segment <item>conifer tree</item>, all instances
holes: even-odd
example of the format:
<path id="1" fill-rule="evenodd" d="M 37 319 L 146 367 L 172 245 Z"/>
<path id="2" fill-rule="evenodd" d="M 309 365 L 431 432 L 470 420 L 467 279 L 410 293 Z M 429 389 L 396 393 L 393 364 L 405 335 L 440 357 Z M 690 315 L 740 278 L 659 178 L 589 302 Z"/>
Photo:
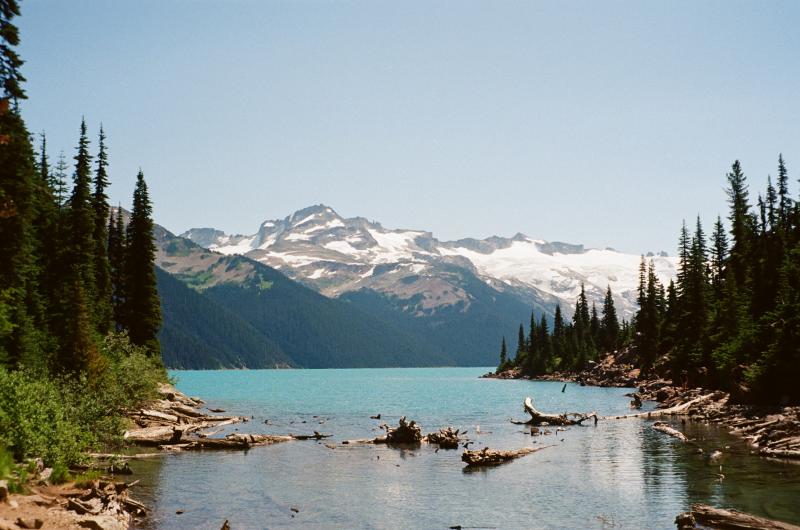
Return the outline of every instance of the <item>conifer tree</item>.
<path id="1" fill-rule="evenodd" d="M 52 186 L 57 205 L 61 208 L 66 207 L 67 195 L 67 183 L 66 185 L 68 166 L 64 153 L 61 151 L 60 153 L 52 175 Z"/>
<path id="2" fill-rule="evenodd" d="M 108 159 L 105 142 L 106 137 L 101 124 L 99 135 L 97 162 L 94 180 L 94 191 L 92 202 L 94 213 L 94 269 L 96 289 L 95 300 L 96 327 L 99 333 L 106 334 L 110 329 L 113 316 L 112 307 L 112 291 L 110 269 L 108 254 L 108 241 L 109 235 L 107 229 L 109 214 L 108 198 L 105 191 L 109 183 L 107 172 Z"/>
<path id="3" fill-rule="evenodd" d="M 620 332 L 620 328 L 610 285 L 608 285 L 602 309 L 601 328 L 601 336 L 600 347 L 606 351 L 613 351 L 617 349 Z"/>
<path id="4" fill-rule="evenodd" d="M 728 255 L 728 242 L 724 227 L 721 219 L 718 215 L 712 235 L 711 256 L 711 281 L 713 289 L 714 299 L 719 300 L 722 294 L 722 284 L 724 276 L 724 265 Z"/>
<path id="5" fill-rule="evenodd" d="M 522 359 L 524 355 L 527 348 L 526 347 L 525 335 L 523 325 L 524 324 L 520 323 L 518 333 L 518 344 L 516 354 L 518 359 Z"/>
<path id="6" fill-rule="evenodd" d="M 125 293 L 125 322 L 132 343 L 145 346 L 152 356 L 160 357 L 160 348 L 157 335 L 161 325 L 161 314 L 155 270 L 155 246 L 153 239 L 152 207 L 143 173 L 139 171 L 133 198 L 133 206 L 126 236 L 127 241 L 125 259 L 126 272 L 124 281 Z"/>
<path id="7" fill-rule="evenodd" d="M 0 80 L 2 84 L 3 98 L 14 103 L 14 111 L 16 112 L 19 99 L 26 99 L 22 84 L 25 80 L 20 71 L 23 62 L 14 49 L 19 45 L 19 29 L 11 21 L 20 14 L 17 0 L 0 0 Z"/>
<path id="8" fill-rule="evenodd" d="M 27 294 L 32 291 L 36 277 L 33 234 L 31 224 L 35 211 L 34 185 L 37 178 L 33 152 L 28 133 L 18 111 L 17 101 L 26 97 L 20 85 L 24 80 L 19 70 L 22 63 L 14 49 L 19 43 L 18 31 L 12 20 L 19 14 L 18 3 L 14 0 L 1 0 L 0 6 L 0 102 L 0 211 L 0 312 L 3 316 L 0 334 L 0 365 L 17 366 L 22 358 L 35 350 L 34 325 L 29 309 Z"/>
<path id="9" fill-rule="evenodd" d="M 550 338 L 546 317 L 542 315 L 539 323 L 536 327 L 537 333 L 538 352 L 536 369 L 539 375 L 546 373 L 550 368 L 552 361 L 553 350 L 551 336 Z"/>
<path id="10" fill-rule="evenodd" d="M 504 367 L 508 360 L 507 354 L 507 350 L 506 343 L 504 335 L 501 342 L 500 359 L 500 363 L 498 367 L 498 372 Z"/>
<path id="11" fill-rule="evenodd" d="M 80 137 L 75 160 L 76 164 L 73 176 L 73 188 L 68 203 L 68 212 L 67 223 L 69 228 L 67 241 L 66 266 L 70 268 L 72 273 L 80 284 L 88 314 L 94 322 L 94 308 L 91 303 L 95 298 L 96 289 L 95 284 L 94 257 L 95 253 L 94 230 L 94 211 L 92 207 L 91 186 L 91 157 L 89 153 L 89 143 L 85 120 L 81 120 Z"/>
<path id="12" fill-rule="evenodd" d="M 778 165 L 778 169 L 777 190 L 779 199 L 778 208 L 778 223 L 782 232 L 788 230 L 788 225 L 791 215 L 792 205 L 792 201 L 789 194 L 788 183 L 788 173 L 781 153 L 779 154 Z"/>
<path id="13" fill-rule="evenodd" d="M 118 206 L 115 214 L 109 215 L 108 240 L 108 249 L 112 290 L 112 312 L 116 331 L 126 330 L 125 307 L 125 279 L 126 269 L 125 262 L 127 250 L 125 228 L 122 208 Z"/>

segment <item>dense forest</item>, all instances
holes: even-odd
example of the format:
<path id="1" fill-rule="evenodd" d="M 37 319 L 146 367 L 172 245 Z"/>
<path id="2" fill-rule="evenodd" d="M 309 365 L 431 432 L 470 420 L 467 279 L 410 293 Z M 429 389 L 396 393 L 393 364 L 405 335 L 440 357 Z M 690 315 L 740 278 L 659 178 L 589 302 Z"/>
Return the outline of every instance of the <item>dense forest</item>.
<path id="1" fill-rule="evenodd" d="M 72 166 L 63 154 L 51 166 L 45 134 L 39 135 L 37 150 L 21 116 L 20 106 L 26 98 L 20 69 L 22 61 L 15 52 L 20 40 L 12 19 L 20 13 L 16 0 L 0 0 L 0 199 L 0 333 L 0 456 L 8 451 L 17 459 L 39 455 L 63 474 L 68 465 L 79 459 L 84 449 L 111 441 L 122 433 L 120 411 L 153 394 L 156 382 L 165 379 L 157 336 L 161 319 L 154 264 L 152 207 L 143 173 L 137 176 L 130 219 L 111 214 L 106 191 L 109 184 L 108 141 L 101 125 L 94 157 L 85 120 L 81 122 Z"/>
<path id="2" fill-rule="evenodd" d="M 653 263 L 642 258 L 639 272 L 638 311 L 631 323 L 619 325 L 609 288 L 600 316 L 593 305 L 590 311 L 583 291 L 579 296 L 571 323 L 564 323 L 559 307 L 550 332 L 545 319 L 538 323 L 532 319 L 528 337 L 521 326 L 517 354 L 510 360 L 503 338 L 499 370 L 517 366 L 525 375 L 536 376 L 556 370 L 580 370 L 600 352 L 612 351 L 623 346 L 633 348 L 643 372 L 670 376 L 678 384 L 726 389 L 740 400 L 779 403 L 800 401 L 800 228 L 800 202 L 791 198 L 788 172 L 784 160 L 780 154 L 775 186 L 769 176 L 765 191 L 752 203 L 747 180 L 738 160 L 726 175 L 729 210 L 726 224 L 719 215 L 708 238 L 699 217 L 692 231 L 684 222 L 679 235 L 677 278 L 665 286 L 657 279 Z"/>

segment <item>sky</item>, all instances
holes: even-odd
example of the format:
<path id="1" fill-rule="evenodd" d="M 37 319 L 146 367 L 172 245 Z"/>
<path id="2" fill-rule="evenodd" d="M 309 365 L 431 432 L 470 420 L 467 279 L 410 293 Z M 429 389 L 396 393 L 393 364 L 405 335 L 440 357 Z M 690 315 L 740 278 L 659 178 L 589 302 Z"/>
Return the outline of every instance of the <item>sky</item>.
<path id="1" fill-rule="evenodd" d="M 27 95 L 22 114 L 32 132 L 46 131 L 52 158 L 60 149 L 73 156 L 81 117 L 85 117 L 95 140 L 101 121 L 109 138 L 112 204 L 129 205 L 137 169 L 145 171 L 157 222 L 176 232 L 209 225 L 232 233 L 254 233 L 262 220 L 280 218 L 306 206 L 323 202 L 345 217 L 362 216 L 390 227 L 430 230 L 441 240 L 524 233 L 532 237 L 636 252 L 675 252 L 681 220 L 701 216 L 708 229 L 717 214 L 725 215 L 725 173 L 738 157 L 755 193 L 765 187 L 767 174 L 775 175 L 779 152 L 786 158 L 796 197 L 800 172 L 800 1 L 545 2 L 491 1 L 341 1 L 181 0 L 93 1 L 23 0 L 19 20 Z"/>

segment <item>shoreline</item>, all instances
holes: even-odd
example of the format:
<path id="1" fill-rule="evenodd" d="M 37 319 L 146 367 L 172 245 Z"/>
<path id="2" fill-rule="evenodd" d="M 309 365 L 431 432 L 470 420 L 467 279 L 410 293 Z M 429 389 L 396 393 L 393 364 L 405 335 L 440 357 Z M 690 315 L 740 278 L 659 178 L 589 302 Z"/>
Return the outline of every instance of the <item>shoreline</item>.
<path id="1" fill-rule="evenodd" d="M 729 392 L 719 390 L 715 391 L 701 388 L 687 388 L 674 385 L 671 380 L 657 377 L 651 378 L 641 378 L 641 372 L 625 361 L 623 352 L 616 356 L 612 354 L 607 355 L 582 372 L 558 372 L 538 378 L 523 376 L 516 368 L 497 373 L 485 373 L 482 378 L 569 382 L 592 386 L 636 388 L 630 395 L 632 409 L 640 409 L 642 401 L 654 401 L 659 404 L 653 412 L 683 405 L 690 405 L 680 413 L 689 421 L 716 425 L 728 428 L 730 433 L 739 437 L 756 453 L 764 457 L 783 460 L 800 460 L 800 406 L 766 406 L 733 402 Z M 708 397 L 698 401 L 701 396 Z"/>

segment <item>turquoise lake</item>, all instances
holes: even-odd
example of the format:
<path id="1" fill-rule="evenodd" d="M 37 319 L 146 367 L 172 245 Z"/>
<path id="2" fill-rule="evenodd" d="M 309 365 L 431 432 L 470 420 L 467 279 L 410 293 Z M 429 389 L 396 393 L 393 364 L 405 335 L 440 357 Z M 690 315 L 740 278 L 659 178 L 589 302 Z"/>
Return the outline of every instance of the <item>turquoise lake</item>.
<path id="1" fill-rule="evenodd" d="M 651 428 L 651 422 L 640 419 L 605 421 L 548 435 L 532 436 L 528 428 L 508 422 L 509 418 L 526 419 L 521 405 L 525 396 L 532 396 L 538 409 L 547 412 L 594 411 L 604 416 L 629 412 L 628 389 L 593 388 L 561 383 L 479 379 L 489 368 L 428 368 L 420 369 L 265 370 L 251 371 L 171 371 L 181 392 L 204 399 L 209 406 L 254 419 L 230 428 L 241 432 L 310 434 L 315 430 L 334 435 L 323 442 L 295 441 L 238 452 L 177 453 L 131 464 L 140 481 L 133 494 L 154 508 L 146 527 L 170 529 L 219 529 L 226 518 L 233 529 L 292 528 L 447 528 L 457 525 L 467 528 L 674 528 L 675 516 L 696 501 L 743 510 L 800 524 L 800 466 L 756 457 L 742 441 L 717 428 L 697 424 L 677 425 L 698 445 L 686 445 Z M 436 450 L 435 445 L 402 449 L 371 445 L 341 446 L 341 440 L 378 436 L 380 423 L 396 424 L 401 415 L 417 421 L 427 433 L 448 425 L 467 430 L 475 448 L 511 449 L 534 446 L 550 447 L 502 466 L 466 472 L 460 458 L 462 450 Z M 716 449 L 724 452 L 720 462 L 710 462 L 705 456 Z M 704 448 L 704 455 L 694 453 L 697 446 Z M 379 413 L 382 420 L 369 419 Z"/>

